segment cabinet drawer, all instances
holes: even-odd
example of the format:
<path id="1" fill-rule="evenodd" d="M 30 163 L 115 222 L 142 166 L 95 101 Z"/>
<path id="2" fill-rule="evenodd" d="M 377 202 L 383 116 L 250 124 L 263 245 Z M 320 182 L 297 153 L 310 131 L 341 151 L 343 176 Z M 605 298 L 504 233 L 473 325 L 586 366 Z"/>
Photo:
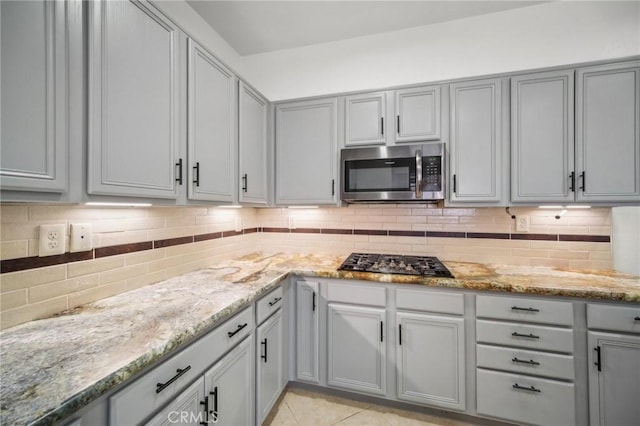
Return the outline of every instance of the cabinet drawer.
<path id="1" fill-rule="evenodd" d="M 542 300 L 533 298 L 517 297 L 505 297 L 480 295 L 476 297 L 476 316 L 480 318 L 488 318 L 558 325 L 573 326 L 573 304 L 569 302 Z"/>
<path id="2" fill-rule="evenodd" d="M 379 286 L 358 285 L 329 283 L 328 287 L 327 298 L 327 302 L 342 302 L 363 305 L 379 306 L 383 307 L 386 306 L 386 289 L 383 285 Z"/>
<path id="3" fill-rule="evenodd" d="M 250 334 L 254 328 L 253 309 L 250 307 L 236 315 L 182 351 L 162 363 L 109 398 L 110 425 L 134 424 L 138 423 L 171 400 L 182 389 L 202 374 L 206 369 L 226 352 Z M 158 384 L 165 384 L 164 388 L 158 392 Z"/>
<path id="4" fill-rule="evenodd" d="M 574 367 L 574 357 L 569 355 L 564 355 L 509 348 L 481 345 L 477 345 L 477 366 L 487 368 L 507 371 L 524 374 L 530 374 L 565 380 L 574 380 L 575 376 Z"/>
<path id="5" fill-rule="evenodd" d="M 429 312 L 462 315 L 464 314 L 464 295 L 461 293 L 447 293 L 410 289 L 398 288 L 396 291 L 396 305 L 398 309 L 408 309 Z"/>
<path id="6" fill-rule="evenodd" d="M 573 330 L 550 327 L 498 322 L 490 321 L 476 320 L 476 338 L 478 343 L 484 343 L 526 348 L 540 350 L 545 350 L 569 353 L 573 353 L 574 340 L 573 339 Z"/>
<path id="7" fill-rule="evenodd" d="M 596 329 L 609 330 L 621 332 L 640 333 L 640 305 L 630 306 L 618 306 L 594 304 L 587 304 L 587 325 L 589 329 Z"/>
<path id="8" fill-rule="evenodd" d="M 257 325 L 261 323 L 266 319 L 274 312 L 281 308 L 283 304 L 283 290 L 282 285 L 276 289 L 260 299 L 257 303 L 256 307 Z"/>
<path id="9" fill-rule="evenodd" d="M 551 380 L 534 378 L 528 376 L 477 369 L 477 410 L 478 414 L 524 423 L 539 425 L 561 425 L 566 426 L 575 424 L 575 393 L 573 384 Z"/>

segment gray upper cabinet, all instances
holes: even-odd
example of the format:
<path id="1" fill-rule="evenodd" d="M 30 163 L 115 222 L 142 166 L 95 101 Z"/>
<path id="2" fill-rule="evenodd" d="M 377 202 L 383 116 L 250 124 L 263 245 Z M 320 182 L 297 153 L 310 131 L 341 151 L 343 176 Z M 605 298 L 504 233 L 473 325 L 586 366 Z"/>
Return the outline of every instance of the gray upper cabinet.
<path id="1" fill-rule="evenodd" d="M 455 202 L 502 202 L 504 168 L 503 161 L 504 151 L 507 147 L 503 145 L 503 100 L 502 79 L 493 79 L 451 84 L 450 89 L 450 120 L 451 124 L 450 141 L 450 201 Z"/>
<path id="2" fill-rule="evenodd" d="M 577 201 L 640 202 L 640 60 L 635 62 L 580 68 L 577 72 L 576 115 L 576 157 Z"/>
<path id="3" fill-rule="evenodd" d="M 336 187 L 337 140 L 337 98 L 327 98 L 316 100 L 281 104 L 276 107 L 276 204 L 336 204 Z"/>
<path id="4" fill-rule="evenodd" d="M 1 64 L 1 131 L 0 183 L 3 189 L 62 193 L 68 191 L 68 146 L 67 124 L 68 114 L 67 91 L 67 65 L 66 10 L 64 1 L 1 1 L 0 5 L 2 57 Z"/>
<path id="5" fill-rule="evenodd" d="M 256 203 L 265 204 L 267 200 L 267 121 L 268 103 L 264 98 L 241 81 L 239 85 L 239 166 L 240 184 L 239 201 L 243 203 Z"/>
<path id="6" fill-rule="evenodd" d="M 383 93 L 371 93 L 359 95 L 349 96 L 345 98 L 345 146 L 385 144 L 386 141 L 385 130 L 386 99 L 387 95 Z"/>
<path id="7" fill-rule="evenodd" d="M 441 138 L 441 86 L 425 86 L 408 89 L 400 90 L 395 91 L 396 131 L 395 141 L 399 142 L 408 142 L 422 140 L 437 140 Z"/>
<path id="8" fill-rule="evenodd" d="M 512 133 L 511 148 L 511 200 L 515 202 L 566 202 L 573 201 L 574 197 L 572 186 L 574 147 L 573 119 L 574 115 L 574 70 L 522 75 L 511 78 L 511 129 Z"/>
<path id="9" fill-rule="evenodd" d="M 190 199 L 211 201 L 232 202 L 236 199 L 236 170 L 236 80 L 233 74 L 195 41 L 188 39 L 188 61 L 189 65 L 188 92 L 189 99 L 188 118 L 188 195 Z"/>
<path id="10" fill-rule="evenodd" d="M 178 177 L 179 123 L 179 36 L 177 27 L 146 2 L 120 1 L 93 1 L 87 3 L 89 8 L 88 46 L 89 100 L 88 193 L 99 194 L 161 198 L 177 198 Z"/>

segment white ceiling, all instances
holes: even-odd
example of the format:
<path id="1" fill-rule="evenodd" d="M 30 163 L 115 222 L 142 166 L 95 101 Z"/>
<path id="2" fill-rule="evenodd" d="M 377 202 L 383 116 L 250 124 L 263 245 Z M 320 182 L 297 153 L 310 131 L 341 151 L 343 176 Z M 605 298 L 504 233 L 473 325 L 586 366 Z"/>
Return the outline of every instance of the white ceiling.
<path id="1" fill-rule="evenodd" d="M 392 31 L 490 13 L 537 4 L 542 1 L 485 1 L 481 0 L 461 1 L 353 1 L 245 1 L 187 0 L 188 4 L 207 22 L 242 56 L 333 41 Z"/>

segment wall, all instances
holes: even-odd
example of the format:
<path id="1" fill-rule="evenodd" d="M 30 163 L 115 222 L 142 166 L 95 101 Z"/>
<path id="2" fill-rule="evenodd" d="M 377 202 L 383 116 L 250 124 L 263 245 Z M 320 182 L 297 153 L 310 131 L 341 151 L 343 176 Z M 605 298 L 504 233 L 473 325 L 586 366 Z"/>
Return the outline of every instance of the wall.
<path id="1" fill-rule="evenodd" d="M 352 91 L 366 90 L 449 79 L 624 57 L 640 54 L 640 3 L 609 1 L 565 1 L 548 3 L 465 19 L 341 41 L 242 57 L 246 78 L 271 101 Z"/>
<path id="2" fill-rule="evenodd" d="M 552 218 L 558 212 L 527 208 L 511 208 L 514 214 L 531 216 L 531 232 L 526 236 L 514 234 L 512 220 L 502 208 L 441 208 L 423 205 L 358 205 L 342 208 L 296 209 L 230 209 L 201 207 L 95 208 L 84 206 L 2 204 L 0 208 L 0 254 L 3 271 L 13 270 L 0 275 L 0 329 L 57 313 L 93 301 L 216 264 L 226 258 L 257 250 L 320 253 L 344 255 L 357 251 L 431 255 L 447 260 L 585 269 L 611 269 L 611 208 L 570 211 L 559 220 Z M 63 223 L 67 225 L 79 222 L 92 224 L 95 250 L 77 255 L 38 258 L 38 226 L 47 223 Z M 558 241 L 563 236 L 584 241 Z M 235 231 L 237 224 L 246 231 L 242 234 Z M 56 261 L 48 267 L 39 262 Z M 403 235 L 421 233 L 420 237 Z"/>

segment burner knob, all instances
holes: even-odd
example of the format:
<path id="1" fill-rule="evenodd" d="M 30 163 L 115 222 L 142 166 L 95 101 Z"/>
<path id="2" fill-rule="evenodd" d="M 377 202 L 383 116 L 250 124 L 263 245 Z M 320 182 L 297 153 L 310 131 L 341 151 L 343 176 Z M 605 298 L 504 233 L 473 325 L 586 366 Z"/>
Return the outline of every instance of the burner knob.
<path id="1" fill-rule="evenodd" d="M 396 265 L 395 261 L 392 260 L 389 264 L 389 267 L 393 268 L 397 266 Z"/>
<path id="2" fill-rule="evenodd" d="M 405 261 L 401 261 L 399 265 L 400 268 L 405 268 L 408 266 L 403 262 Z"/>
<path id="3" fill-rule="evenodd" d="M 406 266 L 406 270 L 408 271 L 412 271 L 413 269 L 412 265 L 410 264 Z"/>
<path id="4" fill-rule="evenodd" d="M 378 262 L 375 262 L 372 266 L 372 268 L 378 268 L 379 266 Z"/>

